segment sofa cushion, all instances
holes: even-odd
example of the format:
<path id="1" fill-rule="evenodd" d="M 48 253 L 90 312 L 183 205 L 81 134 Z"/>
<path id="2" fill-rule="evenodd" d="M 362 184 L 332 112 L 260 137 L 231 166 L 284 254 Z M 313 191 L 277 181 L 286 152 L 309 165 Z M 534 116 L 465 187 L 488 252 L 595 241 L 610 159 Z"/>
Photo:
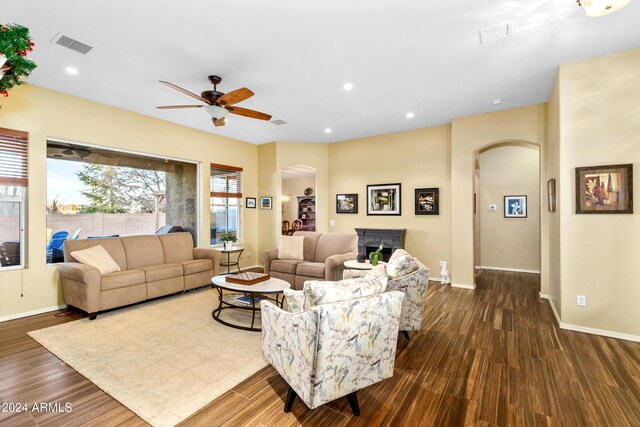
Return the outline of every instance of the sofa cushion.
<path id="1" fill-rule="evenodd" d="M 387 264 L 386 269 L 387 274 L 392 278 L 396 278 L 405 276 L 418 270 L 419 266 L 415 259 L 407 253 L 402 255 L 391 258 Z"/>
<path id="2" fill-rule="evenodd" d="M 385 265 L 378 265 L 367 272 L 364 276 L 365 279 L 369 281 L 373 285 L 379 287 L 379 293 L 384 292 L 386 289 L 388 283 L 389 277 L 388 277 Z"/>
<path id="3" fill-rule="evenodd" d="M 145 283 L 145 273 L 141 270 L 124 270 L 126 271 L 121 271 L 109 273 L 102 276 L 101 285 L 101 290 L 103 291 L 126 287 Z"/>
<path id="4" fill-rule="evenodd" d="M 101 274 L 105 274 L 120 271 L 120 267 L 104 248 L 103 246 L 99 245 L 89 248 L 71 252 L 71 255 L 82 264 L 86 264 L 97 268 Z"/>
<path id="5" fill-rule="evenodd" d="M 295 260 L 272 260 L 270 266 L 270 270 L 273 271 L 285 273 L 295 274 L 297 265 L 305 261 Z"/>
<path id="6" fill-rule="evenodd" d="M 63 244 L 64 261 L 69 262 L 79 261 L 71 255 L 71 251 L 77 251 L 93 247 L 99 245 L 103 247 L 120 267 L 120 270 L 127 270 L 128 268 L 125 252 L 122 244 L 120 238 L 97 238 L 93 239 L 66 240 Z"/>
<path id="7" fill-rule="evenodd" d="M 163 248 L 157 235 L 140 235 L 138 236 L 129 236 L 120 238 L 124 249 L 127 261 L 128 269 L 137 269 L 141 267 L 154 266 L 165 263 Z"/>
<path id="8" fill-rule="evenodd" d="M 193 260 L 193 249 L 194 247 L 192 234 L 185 232 L 183 233 L 173 233 L 158 235 L 158 237 L 162 246 L 164 254 L 164 263 L 179 263 L 185 261 Z"/>
<path id="9" fill-rule="evenodd" d="M 304 236 L 280 236 L 278 244 L 278 259 L 293 260 L 304 260 Z"/>
<path id="10" fill-rule="evenodd" d="M 349 253 L 350 252 L 357 253 L 357 234 L 335 233 L 322 233 L 318 241 L 313 261 L 316 262 L 325 262 L 327 258 L 333 255 Z"/>
<path id="11" fill-rule="evenodd" d="M 306 281 L 303 290 L 305 298 L 304 303 L 305 310 L 315 305 L 324 304 L 348 300 L 365 296 L 374 295 L 383 292 L 386 288 L 388 278 L 384 275 L 381 282 L 361 278 L 342 280 L 337 282 L 327 281 Z"/>
<path id="12" fill-rule="evenodd" d="M 325 264 L 321 262 L 303 262 L 297 265 L 296 274 L 299 275 L 312 277 L 325 278 Z"/>
<path id="13" fill-rule="evenodd" d="M 183 269 L 181 264 L 174 263 L 170 264 L 164 264 L 142 267 L 139 269 L 145 271 L 145 278 L 147 283 L 171 278 L 180 277 L 183 275 Z"/>
<path id="14" fill-rule="evenodd" d="M 304 236 L 304 260 L 306 261 L 313 262 L 315 259 L 316 247 L 322 233 L 318 232 L 296 231 L 292 236 Z"/>
<path id="15" fill-rule="evenodd" d="M 213 263 L 211 259 L 196 259 L 198 260 L 183 261 L 180 263 L 183 267 L 184 275 L 188 275 L 197 273 L 213 269 Z"/>

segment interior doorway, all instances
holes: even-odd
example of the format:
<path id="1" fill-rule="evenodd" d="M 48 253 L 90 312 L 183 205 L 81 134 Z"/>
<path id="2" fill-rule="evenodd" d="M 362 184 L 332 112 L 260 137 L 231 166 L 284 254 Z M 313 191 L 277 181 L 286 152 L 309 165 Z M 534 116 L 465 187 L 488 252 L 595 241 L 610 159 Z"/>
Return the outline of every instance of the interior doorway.
<path id="1" fill-rule="evenodd" d="M 500 270 L 539 274 L 541 269 L 541 236 L 540 149 L 539 145 L 523 142 L 503 142 L 485 147 L 476 153 L 474 168 L 474 260 L 476 270 Z"/>
<path id="2" fill-rule="evenodd" d="M 289 235 L 296 231 L 316 231 L 318 218 L 316 216 L 316 180 L 317 170 L 309 165 L 299 164 L 294 164 L 282 168 L 281 175 L 282 182 L 281 195 L 281 218 L 282 234 Z"/>

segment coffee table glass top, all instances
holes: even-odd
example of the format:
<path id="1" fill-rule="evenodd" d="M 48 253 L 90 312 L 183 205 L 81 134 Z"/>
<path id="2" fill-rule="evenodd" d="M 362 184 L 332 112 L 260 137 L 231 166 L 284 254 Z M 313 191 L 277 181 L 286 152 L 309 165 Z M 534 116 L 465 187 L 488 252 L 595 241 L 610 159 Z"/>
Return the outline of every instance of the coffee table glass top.
<path id="1" fill-rule="evenodd" d="M 226 282 L 224 275 L 212 277 L 211 281 L 215 287 L 219 287 L 223 289 L 246 293 L 278 293 L 291 287 L 289 283 L 283 280 L 275 278 L 270 278 L 269 280 L 251 285 L 246 285 Z"/>

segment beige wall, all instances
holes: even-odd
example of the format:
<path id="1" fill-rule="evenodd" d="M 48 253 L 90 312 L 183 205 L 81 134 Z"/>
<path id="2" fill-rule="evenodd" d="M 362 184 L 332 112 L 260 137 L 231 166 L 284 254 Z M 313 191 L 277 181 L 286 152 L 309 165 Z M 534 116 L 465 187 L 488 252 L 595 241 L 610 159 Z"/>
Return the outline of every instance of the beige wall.
<path id="1" fill-rule="evenodd" d="M 314 190 L 312 196 L 315 196 L 316 192 L 316 181 L 315 176 L 302 176 L 297 178 L 282 179 L 282 195 L 288 195 L 291 197 L 290 201 L 283 201 L 282 206 L 282 220 L 288 220 L 290 223 L 294 220 L 298 218 L 298 207 L 297 203 L 298 201 L 297 196 L 304 196 L 304 190 L 307 188 L 311 188 Z"/>
<path id="2" fill-rule="evenodd" d="M 562 322 L 571 324 L 636 335 L 640 335 L 640 311 L 637 306 L 640 299 L 640 197 L 635 197 L 634 214 L 575 215 L 575 168 L 583 166 L 630 163 L 634 165 L 634 189 L 640 189 L 640 84 L 637 74 L 640 69 L 640 48 L 577 63 L 560 66 L 559 74 L 560 160 L 559 182 L 561 247 Z M 586 295 L 587 307 L 577 307 L 576 295 Z"/>
<path id="3" fill-rule="evenodd" d="M 277 144 L 273 143 L 258 145 L 258 184 L 257 205 L 256 212 L 259 218 L 258 261 L 261 266 L 262 262 L 261 256 L 264 251 L 276 247 L 276 239 L 280 231 L 277 212 L 280 205 L 279 191 L 280 187 L 280 176 L 277 167 Z M 270 210 L 264 210 L 260 208 L 260 197 L 272 197 L 272 206 L 275 207 Z"/>
<path id="4" fill-rule="evenodd" d="M 453 283 L 468 286 L 475 285 L 474 265 L 473 194 L 474 161 L 476 152 L 493 144 L 511 141 L 529 142 L 540 146 L 542 159 L 546 156 L 544 144 L 545 130 L 545 106 L 540 104 L 532 106 L 476 115 L 453 120 L 451 139 L 451 187 L 452 261 L 450 271 Z M 544 231 L 546 226 L 544 218 L 542 228 L 541 247 L 546 247 Z M 544 277 L 541 281 L 541 290 L 545 293 L 546 285 Z"/>
<path id="5" fill-rule="evenodd" d="M 355 227 L 386 228 L 407 228 L 405 248 L 431 268 L 431 276 L 439 276 L 439 260 L 451 261 L 450 125 L 430 128 L 341 142 L 329 145 L 330 172 L 328 201 L 331 207 L 329 219 L 335 221 L 335 225 L 328 228 L 333 232 L 355 233 Z M 402 216 L 366 216 L 366 184 L 381 184 L 386 183 L 402 183 Z M 440 187 L 440 216 L 418 216 L 414 214 L 414 188 Z M 335 196 L 341 193 L 358 193 L 358 214 L 335 214 Z"/>
<path id="6" fill-rule="evenodd" d="M 492 147 L 481 152 L 479 157 L 480 171 L 480 188 L 478 210 L 480 221 L 481 249 L 480 259 L 482 267 L 502 268 L 540 272 L 540 173 L 539 147 L 525 144 L 515 145 L 507 143 L 506 144 Z M 527 195 L 527 218 L 504 218 L 504 197 L 508 195 Z M 490 203 L 496 205 L 497 209 L 493 211 L 489 210 Z"/>
<path id="7" fill-rule="evenodd" d="M 198 178 L 200 183 L 199 234 L 202 246 L 206 246 L 209 229 L 209 162 L 239 166 L 244 168 L 245 191 L 249 194 L 256 192 L 257 174 L 257 147 L 251 144 L 211 134 L 31 85 L 25 85 L 12 89 L 10 97 L 2 100 L 3 106 L 0 115 L 0 126 L 29 132 L 29 169 L 27 269 L 0 272 L 0 317 L 56 306 L 63 303 L 57 273 L 57 266 L 46 266 L 46 142 L 48 137 L 123 149 L 199 162 L 201 165 Z M 245 210 L 243 217 L 243 243 L 253 256 L 242 261 L 244 265 L 256 265 L 258 218 L 255 210 Z"/>
<path id="8" fill-rule="evenodd" d="M 548 267 L 548 275 L 548 297 L 555 308 L 558 315 L 562 316 L 561 305 L 561 264 L 560 209 L 562 201 L 556 194 L 556 212 L 548 212 L 548 201 L 543 202 L 543 213 L 548 219 L 548 239 L 549 245 L 547 257 L 543 257 L 543 267 L 546 258 Z M 560 102 L 559 83 L 556 78 L 547 106 L 547 145 L 548 149 L 547 162 L 547 174 L 543 182 L 547 183 L 550 178 L 556 180 L 556 188 L 559 189 L 560 179 L 560 156 L 559 152 L 560 136 L 560 121 L 559 110 Z M 547 192 L 543 193 L 546 199 Z"/>

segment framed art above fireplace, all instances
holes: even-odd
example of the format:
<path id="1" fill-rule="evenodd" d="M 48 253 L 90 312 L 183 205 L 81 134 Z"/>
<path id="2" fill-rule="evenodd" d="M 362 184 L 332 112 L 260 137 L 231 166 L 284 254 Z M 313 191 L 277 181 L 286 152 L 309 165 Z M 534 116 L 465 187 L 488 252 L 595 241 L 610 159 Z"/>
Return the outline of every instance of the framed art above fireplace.
<path id="1" fill-rule="evenodd" d="M 401 215 L 401 184 L 387 184 L 367 185 L 367 215 Z"/>

